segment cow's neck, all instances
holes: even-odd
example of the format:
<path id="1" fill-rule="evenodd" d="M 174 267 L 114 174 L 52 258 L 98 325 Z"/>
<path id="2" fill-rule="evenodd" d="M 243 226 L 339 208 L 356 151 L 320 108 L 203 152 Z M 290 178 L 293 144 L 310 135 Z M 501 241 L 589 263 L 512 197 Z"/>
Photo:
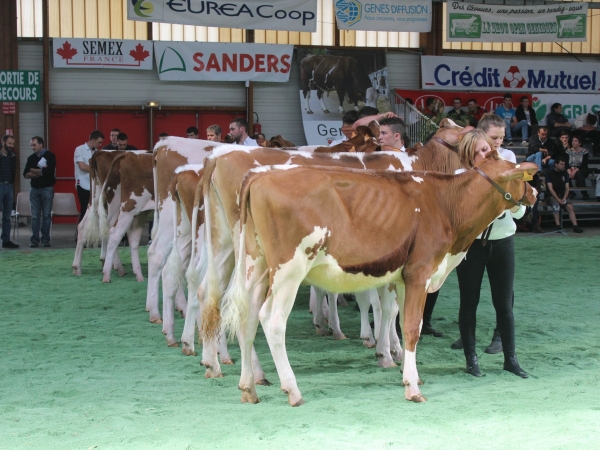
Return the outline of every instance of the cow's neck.
<path id="1" fill-rule="evenodd" d="M 434 144 L 430 141 L 428 144 L 416 150 L 415 154 L 419 158 L 412 164 L 413 170 L 434 171 L 450 174 L 454 174 L 456 170 L 461 168 L 461 164 L 457 153 L 447 148 L 443 148 L 438 144 Z"/>
<path id="2" fill-rule="evenodd" d="M 471 170 L 454 178 L 454 185 L 444 193 L 443 200 L 451 218 L 455 239 L 451 253 L 455 254 L 466 250 L 475 239 L 479 235 L 505 210 L 507 205 L 501 194 L 491 184 L 475 171 Z"/>

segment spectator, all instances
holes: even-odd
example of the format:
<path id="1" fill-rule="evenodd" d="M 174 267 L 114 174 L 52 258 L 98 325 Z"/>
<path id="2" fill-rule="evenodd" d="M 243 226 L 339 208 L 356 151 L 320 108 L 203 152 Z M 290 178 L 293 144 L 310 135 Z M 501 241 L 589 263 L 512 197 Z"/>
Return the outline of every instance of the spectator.
<path id="1" fill-rule="evenodd" d="M 522 122 L 524 119 L 527 123 L 527 127 L 528 131 L 527 136 L 532 136 L 537 133 L 539 127 L 538 122 L 535 111 L 529 103 L 529 98 L 526 96 L 522 96 L 520 101 L 520 105 L 516 108 L 516 119 L 518 123 Z M 524 134 L 522 145 L 527 145 L 525 136 Z"/>
<path id="2" fill-rule="evenodd" d="M 505 97 L 502 105 L 496 109 L 495 114 L 502 118 L 506 125 L 506 146 L 513 146 L 512 132 L 520 132 L 522 136 L 522 145 L 527 145 L 528 135 L 528 129 L 526 120 L 517 121 L 515 109 L 512 106 L 512 95 L 508 93 L 503 96 Z"/>
<path id="3" fill-rule="evenodd" d="M 600 131 L 597 130 L 597 123 L 598 117 L 594 114 L 590 113 L 585 116 L 585 124 L 577 127 L 576 132 L 581 135 L 583 139 L 588 138 L 592 140 L 593 144 L 593 153 L 596 154 L 600 153 Z"/>
<path id="4" fill-rule="evenodd" d="M 382 146 L 382 151 L 406 151 L 404 145 L 404 139 L 405 131 L 404 122 L 399 117 L 389 117 L 380 121 L 380 133 L 379 140 Z"/>
<path id="5" fill-rule="evenodd" d="M 39 246 L 40 238 L 40 221 L 41 223 L 41 242 L 44 247 L 50 247 L 51 212 L 54 194 L 54 189 L 53 187 L 56 182 L 55 174 L 56 166 L 56 158 L 54 154 L 44 148 L 44 139 L 38 136 L 34 136 L 31 140 L 31 146 L 34 153 L 28 157 L 23 173 L 24 178 L 31 180 L 30 202 L 31 206 L 32 222 L 32 236 L 30 242 L 30 247 L 34 248 Z"/>
<path id="6" fill-rule="evenodd" d="M 249 137 L 248 132 L 248 122 L 242 118 L 238 118 L 231 122 L 229 128 L 230 134 L 235 143 L 240 145 L 253 146 L 258 146 L 258 143 L 253 139 Z"/>
<path id="7" fill-rule="evenodd" d="M 582 234 L 583 230 L 577 225 L 577 222 L 573 207 L 568 198 L 569 190 L 569 176 L 566 170 L 567 158 L 562 158 L 555 162 L 554 168 L 546 173 L 547 198 L 547 202 L 552 208 L 555 222 L 557 229 L 562 229 L 559 216 L 561 208 L 568 212 L 570 220 L 573 225 L 573 232 Z"/>
<path id="8" fill-rule="evenodd" d="M 116 128 L 113 128 L 110 133 L 110 143 L 102 148 L 104 150 L 118 150 L 118 144 L 117 139 L 120 132 L 120 130 Z"/>
<path id="9" fill-rule="evenodd" d="M 358 120 L 358 113 L 354 110 L 350 110 L 343 115 L 342 121 L 342 125 L 341 129 L 342 136 L 340 139 L 334 140 L 329 144 L 330 147 L 337 145 L 346 141 L 351 138 L 354 132 L 355 128 L 355 124 Z"/>
<path id="10" fill-rule="evenodd" d="M 554 103 L 551 108 L 551 112 L 546 117 L 546 124 L 549 130 L 550 136 L 557 137 L 560 131 L 564 130 L 571 131 L 572 128 L 568 120 L 562 113 L 562 105 L 559 103 Z"/>
<path id="11" fill-rule="evenodd" d="M 576 187 L 586 187 L 586 179 L 590 172 L 588 166 L 589 155 L 586 149 L 581 146 L 581 138 L 578 134 L 572 137 L 572 148 L 567 151 L 568 159 L 567 172 L 570 179 L 576 179 Z M 587 191 L 583 190 L 582 195 L 584 199 L 588 199 L 589 195 Z M 576 193 L 572 192 L 570 194 L 570 198 L 574 198 Z"/>
<path id="12" fill-rule="evenodd" d="M 0 204 L 2 207 L 2 230 L 1 234 L 2 244 L 2 248 L 15 249 L 20 246 L 10 241 L 11 225 L 11 213 L 13 208 L 14 194 L 14 184 L 16 177 L 16 156 L 13 150 L 15 145 L 15 140 L 13 136 L 9 135 L 4 135 L 0 144 Z"/>
<path id="13" fill-rule="evenodd" d="M 80 205 L 80 211 L 78 223 L 82 220 L 86 213 L 90 196 L 90 178 L 89 174 L 90 168 L 89 162 L 93 154 L 96 150 L 101 148 L 103 142 L 104 136 L 99 130 L 95 130 L 90 133 L 88 142 L 76 147 L 74 156 L 75 172 L 76 188 Z"/>
<path id="14" fill-rule="evenodd" d="M 555 145 L 553 141 L 548 138 L 548 128 L 544 126 L 539 127 L 537 136 L 532 137 L 529 143 L 526 160 L 530 162 L 535 162 L 538 166 L 540 173 L 552 167 L 554 163 L 552 159 L 555 149 Z"/>
<path id="15" fill-rule="evenodd" d="M 444 117 L 444 105 L 442 101 L 437 99 L 433 97 L 428 97 L 425 103 L 425 108 L 419 111 L 424 115 L 438 125 Z"/>
<path id="16" fill-rule="evenodd" d="M 552 154 L 552 160 L 556 161 L 560 155 L 566 156 L 567 152 L 570 148 L 570 142 L 571 136 L 569 132 L 564 130 L 559 133 L 559 144 L 553 143 L 554 147 L 554 151 Z"/>
<path id="17" fill-rule="evenodd" d="M 453 109 L 447 113 L 447 117 L 460 126 L 464 127 L 469 124 L 469 119 L 466 113 L 461 109 L 462 104 L 462 100 L 458 97 L 453 100 Z"/>
<path id="18" fill-rule="evenodd" d="M 191 126 L 186 130 L 187 138 L 194 139 L 198 139 L 198 133 L 199 135 L 198 128 Z"/>
<path id="19" fill-rule="evenodd" d="M 222 136 L 222 131 L 220 126 L 215 124 L 208 127 L 206 132 L 207 134 L 207 140 L 211 141 L 220 142 L 221 142 Z"/>
<path id="20" fill-rule="evenodd" d="M 117 140 L 118 146 L 118 150 L 124 151 L 129 150 L 138 150 L 136 147 L 128 144 L 128 136 L 124 133 L 119 133 Z"/>
<path id="21" fill-rule="evenodd" d="M 469 99 L 468 104 L 467 115 L 469 120 L 469 124 L 474 127 L 478 127 L 477 126 L 481 117 L 487 112 L 484 108 L 478 105 L 476 99 Z"/>
<path id="22" fill-rule="evenodd" d="M 167 138 L 168 137 L 169 137 L 168 133 L 164 132 L 161 132 L 159 135 L 159 140 L 163 140 Z"/>

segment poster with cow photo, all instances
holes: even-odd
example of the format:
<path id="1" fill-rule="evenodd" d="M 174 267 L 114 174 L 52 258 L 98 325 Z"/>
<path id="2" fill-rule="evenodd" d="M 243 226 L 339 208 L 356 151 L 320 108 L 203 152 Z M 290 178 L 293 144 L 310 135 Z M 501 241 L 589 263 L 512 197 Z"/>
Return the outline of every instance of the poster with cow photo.
<path id="1" fill-rule="evenodd" d="M 359 110 L 366 105 L 377 108 L 380 113 L 391 111 L 388 98 L 387 69 L 384 50 L 347 50 L 319 48 L 298 49 L 301 85 L 300 97 L 304 130 L 308 145 L 328 145 L 343 138 L 342 129 L 342 118 L 345 113 L 352 110 Z"/>

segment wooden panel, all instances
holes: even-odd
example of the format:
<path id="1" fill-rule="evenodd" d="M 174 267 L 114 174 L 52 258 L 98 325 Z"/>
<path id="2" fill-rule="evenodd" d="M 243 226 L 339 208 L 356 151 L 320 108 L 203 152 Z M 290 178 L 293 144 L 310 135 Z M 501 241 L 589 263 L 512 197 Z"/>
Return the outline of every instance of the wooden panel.
<path id="1" fill-rule="evenodd" d="M 159 23 L 159 40 L 164 41 L 170 41 L 172 40 L 171 29 L 171 24 L 163 23 Z"/>
<path id="2" fill-rule="evenodd" d="M 110 0 L 97 0 L 97 8 L 98 32 L 98 37 L 103 39 L 107 39 L 111 37 L 110 12 Z"/>
<path id="3" fill-rule="evenodd" d="M 174 41 L 183 41 L 183 25 L 177 24 L 172 24 L 171 27 L 171 39 Z"/>
<path id="4" fill-rule="evenodd" d="M 60 37 L 60 7 L 59 0 L 48 0 L 49 4 L 49 37 Z"/>
<path id="5" fill-rule="evenodd" d="M 34 5 L 34 16 L 35 16 L 34 20 L 35 24 L 34 23 L 35 29 L 35 37 L 43 37 L 43 9 L 42 0 L 35 0 Z"/>
<path id="6" fill-rule="evenodd" d="M 123 19 L 123 39 L 136 39 L 136 21 L 127 20 L 127 3 L 125 0 L 122 4 L 121 12 Z M 142 23 L 145 25 L 147 23 Z"/>
<path id="7" fill-rule="evenodd" d="M 266 33 L 266 43 L 270 44 L 274 44 L 277 43 L 277 31 L 269 30 L 267 30 Z"/>
<path id="8" fill-rule="evenodd" d="M 103 21 L 109 20 L 110 24 L 110 38 L 117 39 L 123 39 L 123 17 L 122 0 L 110 0 L 110 14 L 108 18 L 99 15 L 99 19 Z"/>
<path id="9" fill-rule="evenodd" d="M 197 26 L 196 29 L 196 40 L 199 41 L 203 42 L 207 42 L 208 38 L 208 28 L 203 26 Z"/>
<path id="10" fill-rule="evenodd" d="M 266 39 L 266 31 L 264 30 L 255 30 L 255 34 L 254 39 L 255 43 L 265 43 Z"/>
<path id="11" fill-rule="evenodd" d="M 86 30 L 86 10 L 84 2 L 79 1 L 79 2 L 72 2 L 73 20 L 73 37 L 80 38 L 87 37 Z"/>
<path id="12" fill-rule="evenodd" d="M 245 30 L 237 29 L 233 29 L 231 30 L 232 42 L 241 43 L 245 42 Z"/>
<path id="13" fill-rule="evenodd" d="M 59 37 L 73 37 L 73 26 L 72 19 L 73 17 L 72 4 L 71 0 L 60 0 L 60 14 L 59 21 L 60 19 L 60 24 Z"/>
<path id="14" fill-rule="evenodd" d="M 277 31 L 277 43 L 280 44 L 288 44 L 289 42 L 289 33 L 286 31 Z"/>
<path id="15" fill-rule="evenodd" d="M 186 41 L 196 41 L 196 27 L 192 25 L 184 25 L 183 28 L 183 40 Z"/>
<path id="16" fill-rule="evenodd" d="M 229 28 L 219 28 L 219 42 L 223 42 L 227 43 L 231 42 L 231 29 Z"/>
<path id="17" fill-rule="evenodd" d="M 86 13 L 85 18 L 86 37 L 94 38 L 98 38 L 98 20 L 97 16 L 98 6 L 97 0 L 85 0 L 85 9 Z"/>
<path id="18" fill-rule="evenodd" d="M 210 42 L 219 42 L 219 28 L 215 27 L 208 27 L 208 37 L 207 41 Z"/>
<path id="19" fill-rule="evenodd" d="M 145 40 L 148 39 L 148 24 L 145 22 L 134 22 L 135 26 L 135 39 Z"/>

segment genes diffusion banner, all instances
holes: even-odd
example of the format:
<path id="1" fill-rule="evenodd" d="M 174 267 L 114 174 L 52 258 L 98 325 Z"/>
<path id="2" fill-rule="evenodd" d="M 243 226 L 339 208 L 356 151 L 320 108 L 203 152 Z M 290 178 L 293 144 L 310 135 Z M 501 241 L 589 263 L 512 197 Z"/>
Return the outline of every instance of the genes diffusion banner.
<path id="1" fill-rule="evenodd" d="M 156 63 L 159 75 L 160 81 L 249 81 L 272 82 L 288 82 L 293 54 L 293 45 L 286 45 L 264 44 L 178 42 L 154 41 Z"/>
<path id="2" fill-rule="evenodd" d="M 558 41 L 577 42 L 586 40 L 588 6 L 586 2 L 558 3 L 543 5 L 501 5 L 475 4 L 463 2 L 452 2 L 448 1 L 446 11 L 447 41 L 476 42 L 554 42 Z"/>
<path id="3" fill-rule="evenodd" d="M 53 38 L 53 60 L 55 68 L 99 68 L 122 69 L 149 70 L 153 69 L 152 60 L 153 47 L 151 41 L 137 40 L 95 39 L 72 38 Z"/>
<path id="4" fill-rule="evenodd" d="M 375 3 L 353 0 L 335 0 L 335 12 L 338 29 L 345 30 L 386 31 L 405 32 L 431 32 L 432 0 L 385 0 Z"/>
<path id="5" fill-rule="evenodd" d="M 465 57 L 429 56 L 421 56 L 422 89 L 443 90 L 503 91 L 515 92 L 590 93 L 598 94 L 600 88 L 600 65 L 596 63 L 561 63 L 550 60 L 531 60 L 497 59 Z"/>
<path id="6" fill-rule="evenodd" d="M 127 19 L 136 21 L 159 22 L 214 27 L 312 32 L 316 32 L 317 12 L 317 0 L 215 0 L 211 1 L 191 0 L 127 0 Z"/>
<path id="7" fill-rule="evenodd" d="M 298 48 L 297 52 L 300 63 L 301 79 L 300 101 L 305 134 L 308 145 L 328 145 L 332 142 L 344 138 L 341 129 L 343 115 L 350 110 L 370 106 L 378 108 L 380 114 L 391 110 L 388 98 L 387 69 L 385 51 L 379 50 L 348 50 L 313 48 Z"/>

